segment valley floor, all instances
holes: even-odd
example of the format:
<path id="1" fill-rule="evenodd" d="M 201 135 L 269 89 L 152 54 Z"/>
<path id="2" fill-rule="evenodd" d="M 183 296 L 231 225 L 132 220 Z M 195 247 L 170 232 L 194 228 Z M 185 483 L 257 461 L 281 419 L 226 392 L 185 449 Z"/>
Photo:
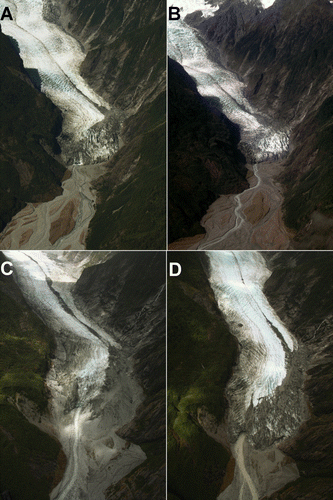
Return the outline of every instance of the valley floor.
<path id="1" fill-rule="evenodd" d="M 96 195 L 91 188 L 91 181 L 103 174 L 105 170 L 104 164 L 76 165 L 72 167 L 72 176 L 63 182 L 63 193 L 49 202 L 37 204 L 30 203 L 17 214 L 13 218 L 0 236 L 0 249 L 33 249 L 37 248 L 52 249 L 83 249 L 89 224 L 95 212 L 94 207 Z"/>
<path id="2" fill-rule="evenodd" d="M 207 235 L 197 235 L 193 237 L 179 240 L 171 244 L 170 249 L 199 249 L 203 250 L 212 249 L 236 249 L 243 250 L 248 249 L 277 250 L 290 248 L 292 235 L 290 231 L 285 227 L 282 216 L 282 207 L 283 199 L 281 186 L 276 182 L 276 176 L 283 170 L 283 159 L 275 162 L 264 162 L 254 165 L 246 165 L 250 171 L 248 177 L 250 188 L 237 195 L 221 195 L 209 208 L 206 214 L 201 221 Z"/>

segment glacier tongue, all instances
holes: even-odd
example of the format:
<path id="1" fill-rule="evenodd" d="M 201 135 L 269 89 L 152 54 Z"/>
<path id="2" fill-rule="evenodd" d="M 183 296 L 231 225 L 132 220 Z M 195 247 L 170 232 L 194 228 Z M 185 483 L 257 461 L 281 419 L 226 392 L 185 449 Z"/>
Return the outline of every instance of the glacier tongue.
<path id="1" fill-rule="evenodd" d="M 41 91 L 47 95 L 63 112 L 64 118 L 62 139 L 60 141 L 63 150 L 69 149 L 67 156 L 72 157 L 73 153 L 75 158 L 75 163 L 81 163 L 84 155 L 85 163 L 105 159 L 117 149 L 117 140 L 110 146 L 112 142 L 109 132 L 105 133 L 97 124 L 103 120 L 105 116 L 98 108 L 110 109 L 108 104 L 90 88 L 80 75 L 80 67 L 85 55 L 79 43 L 58 26 L 45 20 L 43 14 L 46 0 L 9 0 L 8 4 L 14 17 L 13 21 L 6 19 L 1 22 L 2 31 L 17 41 L 22 59 L 27 70 L 37 70 L 40 81 Z M 74 155 L 75 148 L 78 150 Z"/>
<path id="2" fill-rule="evenodd" d="M 213 15 L 216 8 L 201 0 L 197 0 L 193 2 L 182 2 L 181 19 L 176 22 L 170 20 L 168 24 L 168 55 L 182 65 L 186 71 L 196 82 L 198 91 L 201 95 L 208 98 L 213 96 L 218 99 L 222 112 L 234 123 L 240 125 L 241 135 L 241 142 L 245 151 L 250 149 L 255 162 L 261 162 L 273 157 L 284 154 L 289 148 L 289 128 L 278 128 L 269 124 L 270 120 L 253 107 L 245 96 L 245 83 L 240 81 L 236 75 L 211 59 L 205 44 L 198 35 L 196 30 L 184 22 L 185 15 L 200 9 L 205 18 Z"/>
<path id="3" fill-rule="evenodd" d="M 209 252 L 211 267 L 210 281 L 218 303 L 230 324 L 232 331 L 238 339 L 241 345 L 246 344 L 246 358 L 241 348 L 238 379 L 242 378 L 246 388 L 245 392 L 243 386 L 237 389 L 238 381 L 234 388 L 237 392 L 241 391 L 244 396 L 244 412 L 248 409 L 251 403 L 256 407 L 261 399 L 273 395 L 276 388 L 281 385 L 286 375 L 286 360 L 285 351 L 292 351 L 297 348 L 297 344 L 270 306 L 262 290 L 263 285 L 270 274 L 260 252 Z"/>

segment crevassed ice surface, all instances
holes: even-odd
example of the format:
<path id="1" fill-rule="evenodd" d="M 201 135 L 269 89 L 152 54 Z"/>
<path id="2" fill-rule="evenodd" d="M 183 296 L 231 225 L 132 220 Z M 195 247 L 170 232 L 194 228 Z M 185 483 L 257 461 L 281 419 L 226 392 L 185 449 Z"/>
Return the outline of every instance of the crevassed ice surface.
<path id="1" fill-rule="evenodd" d="M 217 8 L 201 0 L 185 0 L 176 4 L 181 10 L 181 20 L 168 20 L 168 55 L 181 64 L 190 75 L 195 79 L 199 93 L 204 97 L 212 96 L 219 99 L 223 113 L 232 121 L 241 127 L 241 137 L 244 142 L 251 144 L 257 161 L 262 161 L 273 154 L 280 154 L 288 149 L 289 139 L 289 134 L 287 130 L 276 130 L 265 123 L 265 118 L 259 115 L 244 96 L 244 83 L 240 82 L 235 74 L 218 65 L 209 59 L 206 48 L 194 29 L 187 25 L 184 21 L 186 15 L 200 9 L 205 17 L 212 16 Z M 171 6 L 175 3 L 169 1 L 168 5 Z"/>
<path id="2" fill-rule="evenodd" d="M 17 41 L 25 69 L 37 69 L 41 82 L 41 91 L 47 95 L 63 112 L 64 117 L 63 132 L 70 135 L 72 141 L 92 140 L 95 131 L 90 130 L 93 126 L 104 119 L 104 115 L 97 106 L 109 107 L 107 103 L 90 88 L 80 75 L 79 69 L 85 55 L 79 43 L 72 37 L 66 33 L 58 26 L 43 19 L 43 5 L 47 0 L 9 0 L 6 4 L 11 10 L 14 20 L 4 19 L 1 23 L 3 32 Z M 99 156 L 109 154 L 106 144 L 96 144 L 95 147 L 99 147 Z"/>
<path id="3" fill-rule="evenodd" d="M 112 345 L 117 346 L 117 343 L 97 326 L 93 324 L 95 335 L 88 328 L 92 326 L 88 318 L 85 318 L 85 324 L 78 325 L 78 321 L 72 309 L 68 308 L 64 308 L 64 304 L 68 305 L 68 300 L 75 307 L 71 297 L 69 297 L 68 290 L 64 290 L 61 294 L 57 288 L 56 283 L 52 281 L 52 288 L 47 280 L 53 275 L 53 279 L 56 275 L 60 284 L 63 281 L 74 281 L 75 272 L 71 270 L 71 263 L 68 264 L 68 272 L 65 267 L 55 263 L 49 258 L 48 252 L 42 251 L 7 251 L 3 253 L 15 263 L 15 273 L 16 279 L 22 286 L 23 293 L 28 301 L 34 300 L 34 311 L 49 323 L 53 330 L 59 331 L 66 331 L 75 335 L 79 332 L 80 336 L 95 343 L 100 344 L 99 338 L 96 338 L 96 331 L 105 341 L 105 345 Z M 53 289 L 61 296 L 63 293 L 63 302 L 61 303 L 58 296 L 52 291 Z"/>
<path id="4" fill-rule="evenodd" d="M 80 263 L 67 262 L 65 253 L 58 253 L 59 263 L 47 252 L 5 251 L 5 257 L 14 263 L 14 278 L 28 303 L 54 333 L 57 345 L 55 359 L 46 381 L 51 393 L 52 425 L 67 457 L 66 471 L 62 480 L 53 491 L 50 498 L 54 500 L 105 500 L 104 491 L 111 483 L 116 482 L 141 463 L 146 457 L 140 447 L 132 444 L 128 447 L 125 441 L 116 435 L 116 430 L 133 418 L 138 405 L 142 400 L 142 391 L 131 374 L 131 363 L 123 353 L 121 347 L 112 337 L 112 332 L 105 332 L 95 324 L 81 311 L 75 306 L 71 291 L 71 284 L 75 283 L 87 261 L 83 258 Z"/>
<path id="5" fill-rule="evenodd" d="M 240 367 L 243 376 L 247 383 L 244 406 L 245 412 L 251 403 L 256 407 L 262 398 L 272 396 L 276 388 L 281 385 L 286 375 L 286 359 L 285 352 L 292 351 L 297 348 L 297 344 L 285 326 L 272 309 L 263 293 L 263 285 L 270 275 L 262 255 L 258 252 L 243 251 L 239 252 L 226 251 L 216 252 L 207 252 L 211 264 L 210 282 L 219 306 L 230 326 L 232 332 L 238 339 L 242 348 L 242 344 L 252 345 L 250 358 L 241 361 L 245 365 Z"/>

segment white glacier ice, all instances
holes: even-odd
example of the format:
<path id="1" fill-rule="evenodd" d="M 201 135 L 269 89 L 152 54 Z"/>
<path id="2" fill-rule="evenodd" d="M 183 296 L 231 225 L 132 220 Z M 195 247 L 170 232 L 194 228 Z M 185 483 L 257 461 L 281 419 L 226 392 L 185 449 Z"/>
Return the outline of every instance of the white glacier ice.
<path id="1" fill-rule="evenodd" d="M 261 399 L 273 395 L 276 388 L 281 385 L 286 375 L 286 361 L 285 350 L 291 352 L 298 346 L 295 340 L 273 310 L 263 292 L 263 285 L 270 275 L 263 257 L 259 252 L 244 251 L 236 252 L 222 251 L 224 252 L 208 252 L 211 268 L 210 281 L 219 305 L 231 327 L 232 331 L 241 344 L 245 342 L 253 346 L 250 357 L 243 362 L 247 364 L 242 367 L 242 372 L 249 385 L 245 395 L 245 412 L 251 403 L 256 407 Z"/>

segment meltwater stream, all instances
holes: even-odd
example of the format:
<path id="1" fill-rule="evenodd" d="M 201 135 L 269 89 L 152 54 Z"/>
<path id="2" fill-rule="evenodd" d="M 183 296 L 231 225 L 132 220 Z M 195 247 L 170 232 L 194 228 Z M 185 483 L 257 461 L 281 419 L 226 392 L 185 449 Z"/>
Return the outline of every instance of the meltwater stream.
<path id="1" fill-rule="evenodd" d="M 118 135 L 121 119 L 120 110 L 111 110 L 108 104 L 90 88 L 80 75 L 80 65 L 86 56 L 80 44 L 57 24 L 44 20 L 44 14 L 49 0 L 9 0 L 6 4 L 10 9 L 14 20 L 4 19 L 1 23 L 2 31 L 16 41 L 26 70 L 36 79 L 36 71 L 41 90 L 62 110 L 63 120 L 62 133 L 57 139 L 61 147 L 61 155 L 72 174 L 71 178 L 63 182 L 63 194 L 51 201 L 40 204 L 29 203 L 25 208 L 15 215 L 3 232 L 0 239 L 0 248 L 5 249 L 84 249 L 88 226 L 95 212 L 95 194 L 91 189 L 91 182 L 105 172 L 102 163 L 118 150 Z M 107 113 L 108 119 L 104 120 Z"/>
<path id="2" fill-rule="evenodd" d="M 50 403 L 52 430 L 61 443 L 67 458 L 67 465 L 64 477 L 51 494 L 51 500 L 104 500 L 104 491 L 111 483 L 115 483 L 145 459 L 145 455 L 139 446 L 127 443 L 116 435 L 115 431 L 133 418 L 138 405 L 142 400 L 142 390 L 133 377 L 131 364 L 119 345 L 112 337 L 112 332 L 107 333 L 97 326 L 81 311 L 76 308 L 71 292 L 71 288 L 78 278 L 85 264 L 84 260 L 75 263 L 67 261 L 65 257 L 51 252 L 38 252 L 8 251 L 4 254 L 14 265 L 14 277 L 26 300 L 54 334 L 56 342 L 55 359 L 45 381 L 52 395 Z"/>
<path id="3" fill-rule="evenodd" d="M 299 475 L 296 465 L 288 463 L 276 443 L 292 435 L 306 417 L 307 411 L 302 390 L 302 381 L 299 376 L 299 364 L 296 360 L 301 347 L 273 310 L 263 292 L 263 287 L 270 274 L 263 256 L 260 252 L 243 251 L 239 252 L 228 251 L 218 252 L 207 252 L 210 264 L 210 281 L 217 303 L 239 344 L 239 359 L 226 389 L 229 406 L 227 418 L 228 431 L 233 455 L 236 461 L 234 479 L 231 485 L 219 496 L 219 500 L 256 500 L 277 490 L 289 481 L 296 479 Z"/>

